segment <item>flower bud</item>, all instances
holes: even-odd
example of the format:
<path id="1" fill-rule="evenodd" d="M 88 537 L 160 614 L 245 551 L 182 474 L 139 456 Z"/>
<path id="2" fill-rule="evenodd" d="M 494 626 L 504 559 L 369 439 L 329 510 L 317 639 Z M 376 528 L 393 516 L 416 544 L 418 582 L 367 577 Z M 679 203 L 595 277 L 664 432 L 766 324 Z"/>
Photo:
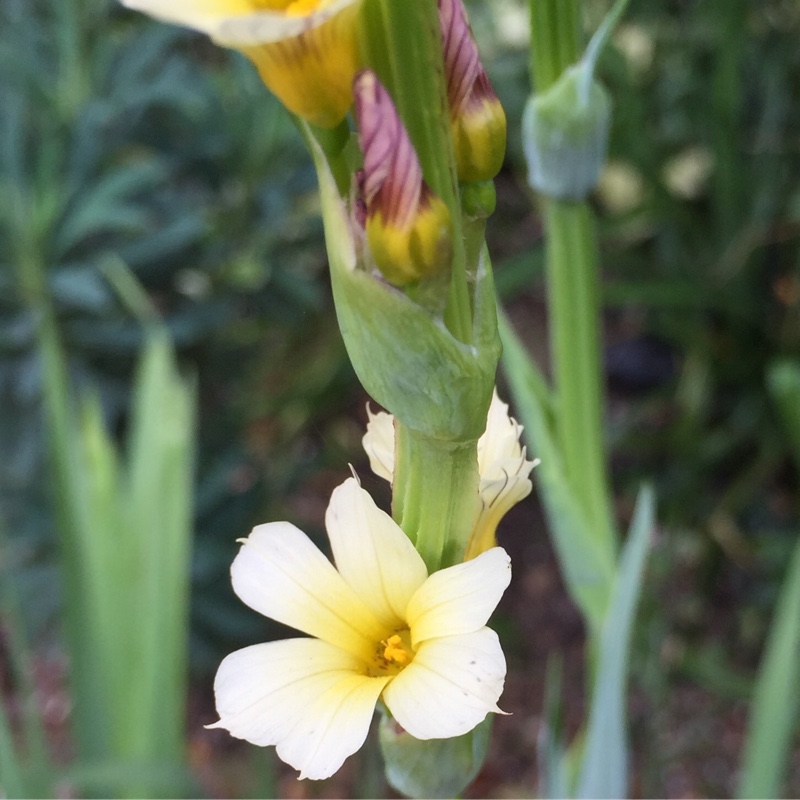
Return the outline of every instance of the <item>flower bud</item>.
<path id="1" fill-rule="evenodd" d="M 506 144 L 506 117 L 481 63 L 476 45 L 461 0 L 439 0 L 438 4 L 445 68 L 452 137 L 459 180 L 465 183 L 492 180 L 502 167 Z"/>
<path id="2" fill-rule="evenodd" d="M 584 199 L 597 183 L 606 158 L 611 112 L 610 100 L 606 91 L 591 75 L 588 65 L 581 63 L 566 70 L 559 80 L 545 93 L 532 96 L 527 103 L 523 118 L 523 144 L 529 169 L 529 183 L 535 189 L 552 198 L 577 201 Z"/>
<path id="3" fill-rule="evenodd" d="M 388 93 L 372 71 L 362 71 L 354 82 L 355 110 L 364 165 L 360 182 L 366 214 L 365 230 L 371 256 L 375 264 L 388 281 L 397 286 L 404 286 L 442 273 L 448 269 L 452 258 L 452 228 L 449 210 L 444 202 L 432 192 L 424 181 L 418 157 Z"/>

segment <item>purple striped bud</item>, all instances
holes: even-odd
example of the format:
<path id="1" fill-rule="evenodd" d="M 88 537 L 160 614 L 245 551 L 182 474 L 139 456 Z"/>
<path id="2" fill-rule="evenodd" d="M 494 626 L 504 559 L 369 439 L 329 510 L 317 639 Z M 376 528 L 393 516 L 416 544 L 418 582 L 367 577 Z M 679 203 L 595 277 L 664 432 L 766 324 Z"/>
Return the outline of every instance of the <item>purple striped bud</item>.
<path id="1" fill-rule="evenodd" d="M 506 120 L 504 112 L 480 61 L 478 50 L 470 29 L 463 3 L 459 0 L 437 0 L 442 38 L 448 99 L 451 121 L 451 129 L 459 180 L 465 183 L 490 180 L 496 176 L 502 166 L 506 144 Z"/>
<path id="2" fill-rule="evenodd" d="M 355 110 L 360 144 L 364 160 L 361 194 L 366 208 L 366 238 L 373 261 L 389 282 L 399 287 L 439 274 L 448 268 L 452 257 L 452 230 L 449 211 L 445 203 L 433 193 L 424 181 L 419 160 L 390 96 L 372 71 L 366 70 L 357 75 L 354 84 Z"/>

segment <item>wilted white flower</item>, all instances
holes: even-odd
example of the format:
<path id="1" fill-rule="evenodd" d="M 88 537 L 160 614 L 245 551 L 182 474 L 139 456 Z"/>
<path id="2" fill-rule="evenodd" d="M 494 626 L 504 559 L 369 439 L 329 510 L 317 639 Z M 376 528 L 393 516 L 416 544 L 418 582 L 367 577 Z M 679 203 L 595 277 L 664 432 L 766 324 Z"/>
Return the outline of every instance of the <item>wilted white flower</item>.
<path id="1" fill-rule="evenodd" d="M 500 400 L 495 389 L 489 409 L 486 428 L 477 445 L 477 454 L 480 488 L 481 511 L 470 538 L 465 556 L 468 560 L 496 545 L 496 528 L 504 515 L 517 503 L 530 493 L 532 485 L 528 475 L 539 462 L 526 460 L 526 451 L 519 441 L 523 428 L 508 413 L 508 405 Z M 377 475 L 392 483 L 394 468 L 394 417 L 386 412 L 373 413 L 368 409 L 368 426 L 362 444 L 369 458 L 371 470 Z"/>

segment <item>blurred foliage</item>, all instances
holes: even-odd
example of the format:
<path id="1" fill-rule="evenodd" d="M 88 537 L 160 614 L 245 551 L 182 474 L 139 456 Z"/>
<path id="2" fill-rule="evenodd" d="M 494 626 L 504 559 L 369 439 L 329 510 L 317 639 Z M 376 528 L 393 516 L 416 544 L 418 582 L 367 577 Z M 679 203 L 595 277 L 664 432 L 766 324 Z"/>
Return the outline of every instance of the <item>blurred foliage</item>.
<path id="1" fill-rule="evenodd" d="M 757 650 L 798 525 L 797 477 L 789 462 L 787 432 L 766 389 L 766 370 L 780 358 L 800 356 L 800 108 L 794 100 L 800 91 L 800 8 L 788 0 L 735 0 L 731 1 L 651 0 L 632 4 L 600 66 L 601 77 L 614 98 L 610 160 L 595 197 L 604 249 L 604 293 L 608 316 L 606 363 L 610 393 L 609 435 L 617 485 L 629 499 L 642 475 L 656 476 L 660 518 L 673 535 L 671 550 L 678 569 L 688 561 L 698 570 L 702 591 L 713 601 L 723 561 L 734 591 L 742 593 L 740 632 L 751 658 Z M 499 188 L 499 210 L 490 227 L 500 253 L 497 282 L 508 304 L 542 301 L 541 281 L 530 290 L 531 269 L 539 270 L 542 256 L 537 222 L 526 213 L 529 198 L 518 188 L 525 170 L 513 124 L 507 165 L 517 180 Z M 511 120 L 519 119 L 526 95 L 527 63 L 522 4 L 500 0 L 495 4 L 473 3 L 476 28 L 487 39 L 491 74 Z M 589 2 L 590 29 L 595 27 L 608 3 Z M 744 619 L 755 606 L 760 623 Z"/>
<path id="2" fill-rule="evenodd" d="M 628 515 L 641 477 L 654 476 L 663 528 L 650 571 L 634 669 L 658 713 L 639 722 L 644 751 L 643 793 L 664 793 L 669 762 L 689 764 L 670 733 L 677 707 L 671 690 L 682 678 L 702 685 L 725 703 L 750 698 L 751 680 L 800 526 L 800 495 L 797 468 L 791 461 L 791 431 L 768 390 L 768 377 L 775 364 L 800 357 L 800 109 L 796 101 L 800 88 L 800 7 L 785 0 L 652 0 L 633 2 L 599 68 L 614 101 L 610 159 L 595 197 L 604 252 L 604 298 L 607 311 L 606 362 L 609 390 L 609 440 L 621 513 Z M 510 139 L 508 164 L 518 180 L 499 190 L 498 212 L 490 226 L 490 249 L 506 256 L 497 265 L 497 284 L 512 312 L 544 314 L 543 283 L 530 284 L 532 270 L 541 274 L 542 254 L 538 221 L 527 213 L 529 198 L 518 187 L 525 169 L 516 140 Z M 520 4 L 499 2 L 492 5 L 475 3 L 479 23 L 498 53 L 489 68 L 511 119 L 519 119 L 526 92 L 527 51 L 521 37 Z M 735 790 L 730 779 L 706 778 L 694 790 L 714 795 Z M 588 3 L 594 28 L 608 3 Z"/>
<path id="3" fill-rule="evenodd" d="M 30 623 L 37 627 L 51 620 L 56 600 L 45 448 L 40 419 L 41 377 L 31 308 L 24 306 L 15 275 L 24 276 L 30 263 L 44 266 L 76 386 L 95 386 L 108 424 L 121 434 L 129 423 L 131 375 L 144 338 L 139 324 L 118 301 L 103 274 L 116 261 L 123 261 L 143 284 L 162 315 L 184 363 L 192 365 L 199 376 L 201 409 L 196 524 L 198 546 L 193 568 L 195 655 L 208 667 L 260 625 L 232 596 L 226 576 L 237 538 L 291 489 L 325 463 L 326 420 L 348 406 L 354 383 L 331 312 L 313 169 L 289 120 L 246 63 L 179 29 L 153 24 L 106 0 L 81 0 L 69 4 L 43 0 L 9 0 L 0 5 L 0 75 L 0 384 L 0 500 L 12 540 L 27 553 L 21 586 Z"/>

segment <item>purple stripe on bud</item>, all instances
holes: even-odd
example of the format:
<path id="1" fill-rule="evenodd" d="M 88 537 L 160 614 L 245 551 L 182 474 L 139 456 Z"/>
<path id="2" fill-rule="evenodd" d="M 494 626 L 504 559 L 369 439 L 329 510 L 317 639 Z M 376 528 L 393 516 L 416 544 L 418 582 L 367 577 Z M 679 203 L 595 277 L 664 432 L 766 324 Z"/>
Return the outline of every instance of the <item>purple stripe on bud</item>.
<path id="1" fill-rule="evenodd" d="M 410 226 L 415 218 L 423 187 L 421 167 L 414 148 L 388 93 L 371 70 L 364 70 L 357 75 L 354 82 L 355 114 L 357 120 L 359 140 L 364 159 L 363 195 L 369 214 L 379 212 L 385 221 L 401 228 Z"/>
<path id="2" fill-rule="evenodd" d="M 478 77 L 483 71 L 477 47 L 471 33 L 462 0 L 438 0 L 439 17 L 442 36 L 448 98 L 451 114 L 455 116 L 463 111 L 464 105 Z"/>
<path id="3" fill-rule="evenodd" d="M 506 130 L 505 115 L 480 60 L 476 44 L 471 32 L 462 0 L 437 0 L 443 47 L 444 62 L 452 137 L 459 180 L 465 183 L 479 182 L 492 179 L 501 167 L 505 150 Z"/>

